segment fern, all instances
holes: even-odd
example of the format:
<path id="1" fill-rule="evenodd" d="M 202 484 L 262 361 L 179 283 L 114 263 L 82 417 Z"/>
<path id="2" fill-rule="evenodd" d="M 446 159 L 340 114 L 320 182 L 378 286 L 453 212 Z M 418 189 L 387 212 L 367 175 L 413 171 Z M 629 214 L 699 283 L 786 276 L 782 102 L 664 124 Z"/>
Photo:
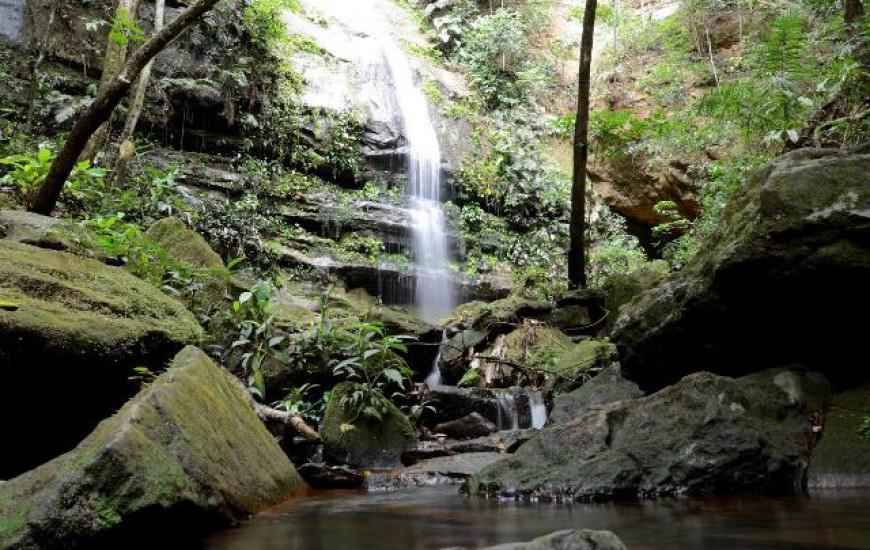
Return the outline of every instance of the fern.
<path id="1" fill-rule="evenodd" d="M 795 15 L 787 14 L 776 19 L 771 27 L 770 33 L 765 40 L 763 46 L 764 57 L 762 63 L 766 73 L 780 79 L 793 80 L 801 76 L 805 71 L 802 61 L 805 57 L 806 41 L 806 24 L 802 18 Z"/>

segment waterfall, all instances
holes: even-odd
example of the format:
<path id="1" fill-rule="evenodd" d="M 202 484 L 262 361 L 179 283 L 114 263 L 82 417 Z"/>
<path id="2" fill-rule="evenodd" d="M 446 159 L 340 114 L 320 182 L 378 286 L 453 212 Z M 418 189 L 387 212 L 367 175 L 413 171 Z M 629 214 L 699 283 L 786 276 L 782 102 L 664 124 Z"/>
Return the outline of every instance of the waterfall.
<path id="1" fill-rule="evenodd" d="M 413 249 L 417 271 L 415 296 L 418 314 L 422 319 L 432 322 L 436 321 L 452 311 L 456 305 L 450 277 L 446 269 L 448 255 L 444 216 L 440 201 L 441 175 L 441 157 L 439 143 L 428 113 L 428 106 L 424 95 L 414 84 L 412 72 L 405 55 L 393 40 L 385 37 L 382 41 L 384 53 L 392 76 L 395 94 L 404 126 L 408 147 L 408 190 L 410 195 L 413 220 L 414 245 Z"/>
<path id="2" fill-rule="evenodd" d="M 547 411 L 542 392 L 530 390 L 527 390 L 531 412 L 531 427 L 534 429 L 539 429 L 543 428 L 547 420 Z"/>
<path id="3" fill-rule="evenodd" d="M 444 343 L 446 343 L 448 339 L 445 331 L 442 331 L 442 335 L 441 346 L 439 346 L 431 371 L 424 381 L 429 389 L 442 385 L 442 378 L 439 364 Z"/>
<path id="4" fill-rule="evenodd" d="M 498 430 L 514 430 L 519 429 L 519 420 L 518 407 L 514 395 L 509 391 L 495 391 L 495 395 L 497 402 L 498 419 L 497 426 Z"/>

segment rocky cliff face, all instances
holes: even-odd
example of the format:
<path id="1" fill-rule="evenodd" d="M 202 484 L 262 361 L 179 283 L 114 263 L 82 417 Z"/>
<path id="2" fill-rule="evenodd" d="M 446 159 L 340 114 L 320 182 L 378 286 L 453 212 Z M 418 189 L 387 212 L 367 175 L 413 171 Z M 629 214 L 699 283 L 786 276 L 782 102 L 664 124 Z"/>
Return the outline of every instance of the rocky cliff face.
<path id="1" fill-rule="evenodd" d="M 864 363 L 863 324 L 857 320 L 870 305 L 866 284 L 870 274 L 870 148 L 866 145 L 845 151 L 806 149 L 783 155 L 739 191 L 727 208 L 715 236 L 688 266 L 636 300 L 621 313 L 612 334 L 621 351 L 625 375 L 648 388 L 661 387 L 690 372 L 703 369 L 726 374 L 741 374 L 767 366 L 797 362 L 815 367 L 843 385 L 868 378 L 866 370 L 855 366 Z"/>

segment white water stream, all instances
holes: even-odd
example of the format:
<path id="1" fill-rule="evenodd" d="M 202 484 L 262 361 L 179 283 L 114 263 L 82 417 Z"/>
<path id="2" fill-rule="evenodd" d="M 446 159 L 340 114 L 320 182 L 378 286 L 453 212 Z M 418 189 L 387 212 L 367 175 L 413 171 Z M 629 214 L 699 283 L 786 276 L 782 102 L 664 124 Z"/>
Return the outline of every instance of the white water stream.
<path id="1" fill-rule="evenodd" d="M 447 272 L 447 243 L 443 212 L 440 201 L 441 175 L 441 155 L 437 136 L 429 116 L 427 102 L 421 91 L 415 86 L 411 69 L 405 54 L 391 38 L 384 37 L 381 44 L 391 72 L 397 101 L 403 122 L 408 146 L 408 184 L 414 223 L 414 254 L 417 271 L 415 297 L 419 316 L 425 320 L 434 322 L 454 310 L 455 303 L 450 276 Z"/>

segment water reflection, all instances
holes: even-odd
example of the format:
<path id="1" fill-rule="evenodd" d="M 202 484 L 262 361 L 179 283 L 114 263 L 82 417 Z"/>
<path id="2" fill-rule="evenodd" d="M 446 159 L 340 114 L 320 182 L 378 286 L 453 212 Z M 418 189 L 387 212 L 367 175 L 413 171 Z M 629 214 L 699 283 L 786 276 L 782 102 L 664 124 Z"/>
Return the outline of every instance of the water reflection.
<path id="1" fill-rule="evenodd" d="M 870 549 L 870 492 L 835 493 L 811 498 L 789 497 L 741 497 L 667 500 L 654 502 L 578 505 L 503 503 L 463 497 L 451 486 L 408 490 L 390 494 L 333 493 L 292 502 L 264 514 L 239 527 L 216 534 L 203 544 L 202 550 L 357 550 L 436 549 L 458 545 L 473 547 L 525 540 L 563 528 L 610 529 L 620 535 L 631 550 L 737 550 L 785 549 L 794 550 L 843 550 Z"/>

